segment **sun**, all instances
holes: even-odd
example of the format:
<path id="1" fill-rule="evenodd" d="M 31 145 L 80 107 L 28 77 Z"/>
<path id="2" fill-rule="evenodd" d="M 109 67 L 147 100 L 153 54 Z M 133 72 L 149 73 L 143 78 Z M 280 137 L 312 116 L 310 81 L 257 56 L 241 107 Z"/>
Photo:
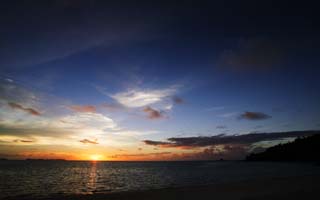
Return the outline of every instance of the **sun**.
<path id="1" fill-rule="evenodd" d="M 90 155 L 90 160 L 95 161 L 103 160 L 103 156 L 99 154 L 92 154 L 94 155 Z"/>

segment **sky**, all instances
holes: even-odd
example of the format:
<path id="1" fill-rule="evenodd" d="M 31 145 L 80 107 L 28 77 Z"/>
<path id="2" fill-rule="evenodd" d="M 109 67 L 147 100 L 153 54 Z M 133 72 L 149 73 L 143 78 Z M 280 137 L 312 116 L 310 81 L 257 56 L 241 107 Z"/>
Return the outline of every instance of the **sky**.
<path id="1" fill-rule="evenodd" d="M 0 14 L 0 157 L 15 159 L 27 158 L 85 160 L 162 160 L 241 159 L 250 152 L 257 152 L 276 144 L 289 141 L 299 136 L 309 135 L 314 132 L 296 132 L 320 129 L 319 29 L 316 6 L 304 3 L 269 1 L 186 1 L 182 2 L 168 1 L 93 1 L 73 0 L 38 1 L 14 1 L 1 1 Z"/>

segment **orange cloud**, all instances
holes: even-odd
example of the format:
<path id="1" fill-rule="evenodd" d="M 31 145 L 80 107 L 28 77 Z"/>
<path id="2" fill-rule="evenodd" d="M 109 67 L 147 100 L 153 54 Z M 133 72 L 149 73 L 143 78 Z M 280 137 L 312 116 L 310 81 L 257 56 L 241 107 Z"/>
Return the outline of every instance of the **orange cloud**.
<path id="1" fill-rule="evenodd" d="M 16 109 L 24 111 L 28 113 L 36 116 L 40 116 L 42 114 L 36 110 L 32 108 L 26 108 L 19 104 L 13 102 L 9 102 L 8 104 L 12 109 Z"/>
<path id="2" fill-rule="evenodd" d="M 91 105 L 72 105 L 74 106 L 70 106 L 70 109 L 76 112 L 88 112 L 95 113 L 96 111 L 96 107 Z"/>
<path id="3" fill-rule="evenodd" d="M 159 119 L 164 117 L 163 114 L 163 112 L 161 111 L 156 110 L 148 106 L 149 107 L 145 107 L 143 110 L 146 114 L 147 112 L 147 117 L 150 119 Z"/>

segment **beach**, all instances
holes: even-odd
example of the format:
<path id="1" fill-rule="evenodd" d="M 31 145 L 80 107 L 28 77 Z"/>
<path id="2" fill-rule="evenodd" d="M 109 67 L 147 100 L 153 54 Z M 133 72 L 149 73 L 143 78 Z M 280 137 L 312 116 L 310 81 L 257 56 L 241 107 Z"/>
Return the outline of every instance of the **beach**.
<path id="1" fill-rule="evenodd" d="M 212 199 L 218 200 L 245 199 L 261 199 L 265 200 L 270 199 L 291 199 L 316 199 L 318 192 L 320 189 L 320 176 L 297 176 L 295 177 L 287 177 L 263 179 L 258 179 L 217 184 L 198 186 L 194 186 L 175 188 L 156 189 L 152 190 L 136 191 L 122 192 L 106 194 L 75 195 L 57 195 L 39 199 L 61 200 L 65 199 L 86 200 L 86 199 L 93 200 L 122 200 L 129 199 L 133 200 L 137 199 L 141 200 L 148 199 L 159 200 L 184 199 L 189 200 Z M 28 199 L 30 198 L 19 196 L 21 197 L 9 198 L 12 199 Z"/>

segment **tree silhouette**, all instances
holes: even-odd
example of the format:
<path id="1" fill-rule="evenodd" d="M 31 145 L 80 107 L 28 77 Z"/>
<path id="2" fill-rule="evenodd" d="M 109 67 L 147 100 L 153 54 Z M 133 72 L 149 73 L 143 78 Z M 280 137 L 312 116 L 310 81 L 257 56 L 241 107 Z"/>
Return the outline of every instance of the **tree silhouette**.
<path id="1" fill-rule="evenodd" d="M 320 149 L 320 135 L 315 135 L 311 136 L 305 137 L 300 137 L 296 138 L 293 142 L 291 142 L 284 144 L 280 144 L 269 148 L 265 151 L 260 153 L 253 153 L 247 156 L 246 159 L 248 161 L 320 161 L 320 154 L 318 153 Z"/>

